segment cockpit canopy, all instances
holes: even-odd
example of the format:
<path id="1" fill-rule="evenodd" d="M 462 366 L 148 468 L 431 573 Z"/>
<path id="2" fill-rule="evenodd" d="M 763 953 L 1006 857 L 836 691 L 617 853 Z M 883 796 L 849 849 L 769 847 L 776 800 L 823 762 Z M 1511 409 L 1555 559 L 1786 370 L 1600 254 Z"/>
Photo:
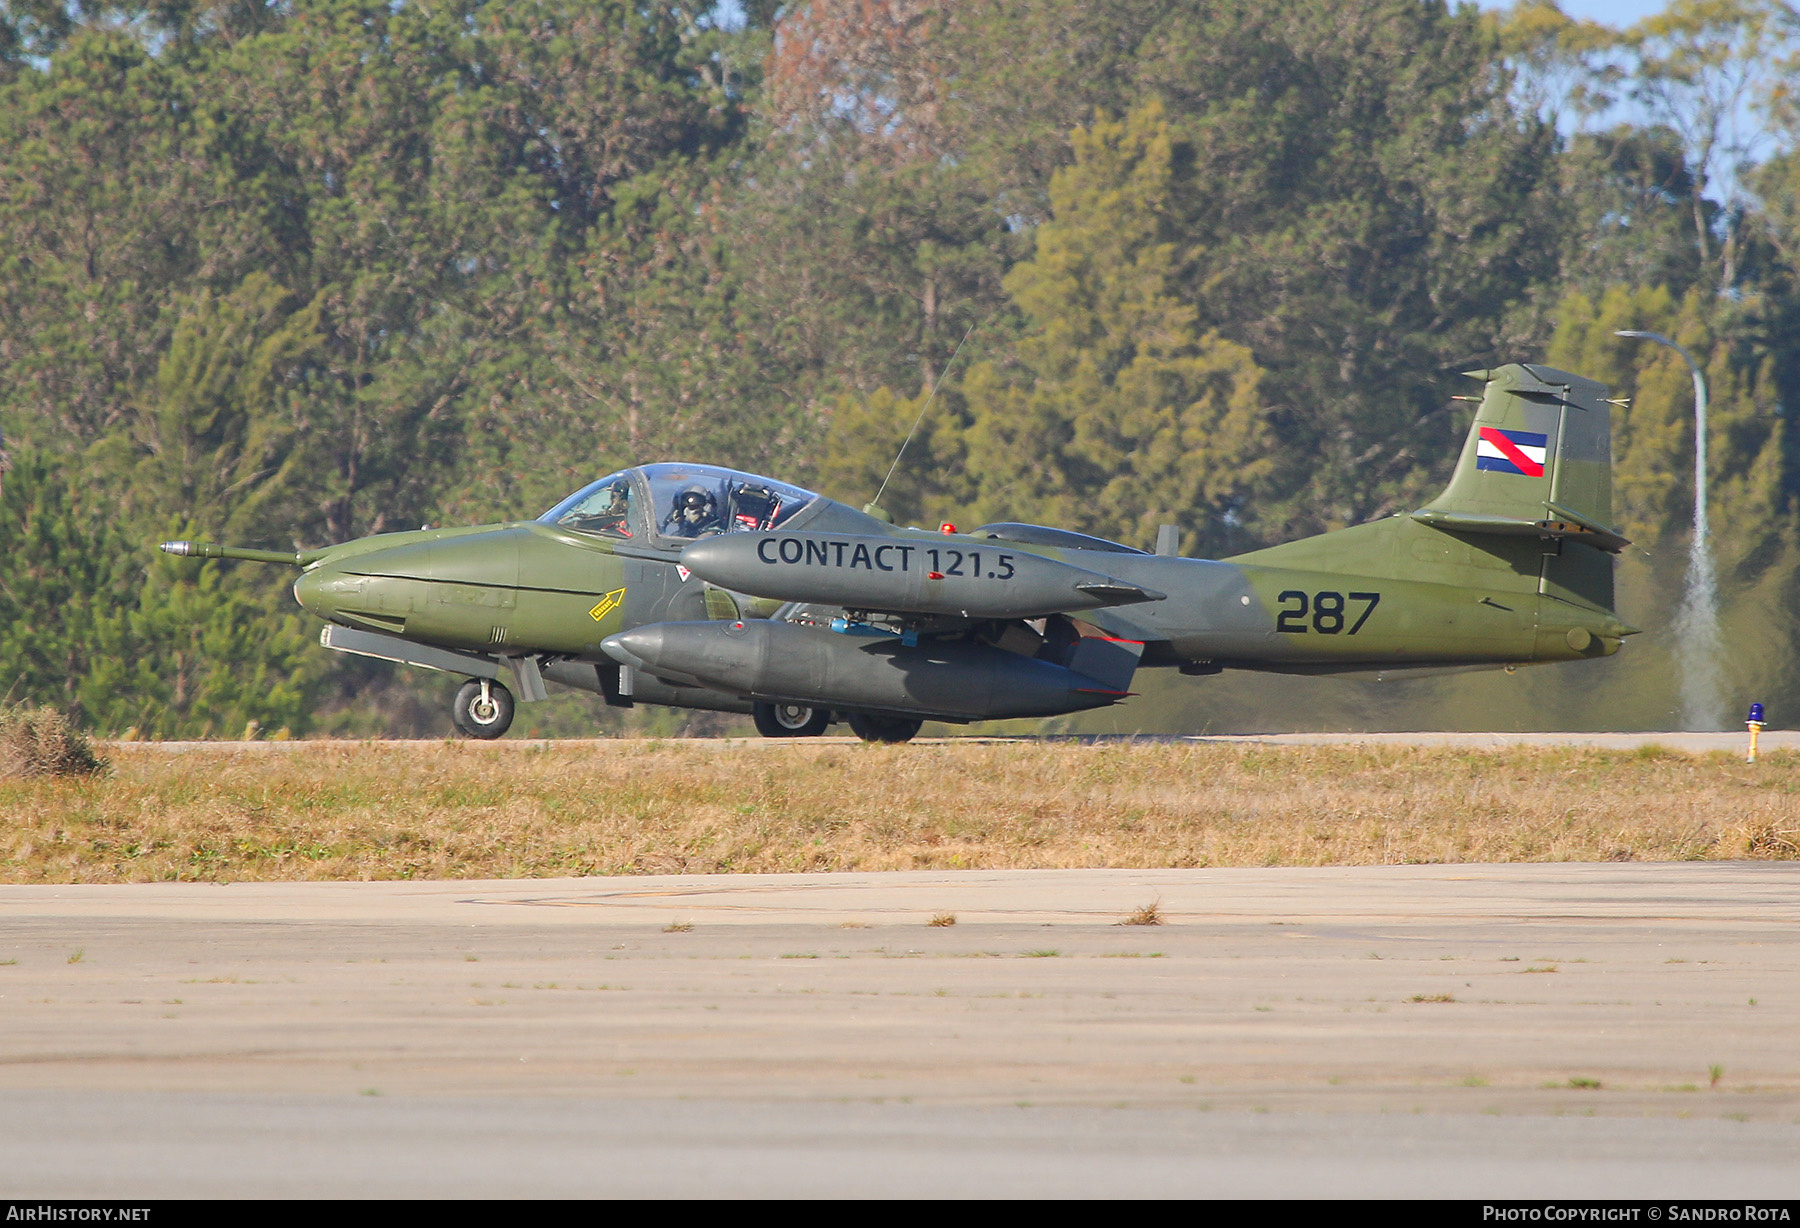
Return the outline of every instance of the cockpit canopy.
<path id="1" fill-rule="evenodd" d="M 580 532 L 623 538 L 690 539 L 733 531 L 766 530 L 780 527 L 819 497 L 812 492 L 759 476 L 713 466 L 676 463 L 659 463 L 623 470 L 582 488 L 539 517 L 540 522 Z"/>

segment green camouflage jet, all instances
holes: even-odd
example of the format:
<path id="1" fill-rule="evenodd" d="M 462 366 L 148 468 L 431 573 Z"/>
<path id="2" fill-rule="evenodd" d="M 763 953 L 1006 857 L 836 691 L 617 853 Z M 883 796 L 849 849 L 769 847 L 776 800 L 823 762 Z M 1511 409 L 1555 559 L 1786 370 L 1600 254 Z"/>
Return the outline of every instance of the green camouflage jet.
<path id="1" fill-rule="evenodd" d="M 1611 525 L 1609 402 L 1597 383 L 1536 364 L 1478 372 L 1487 389 L 1448 487 L 1420 510 L 1220 561 L 1176 557 L 1175 530 L 1164 527 L 1154 553 L 1056 528 L 1020 523 L 990 524 L 966 533 L 895 527 L 873 506 L 862 511 L 782 482 L 708 465 L 655 463 L 612 474 L 578 491 L 535 520 L 381 535 L 293 554 L 184 542 L 162 544 L 172 554 L 298 565 L 297 601 L 325 621 L 324 646 L 463 676 L 452 711 L 457 727 L 476 738 L 500 737 L 513 720 L 514 692 L 499 680 L 506 668 L 521 702 L 546 699 L 546 681 L 601 694 L 612 705 L 655 704 L 748 713 L 767 737 L 816 735 L 840 719 L 865 741 L 907 741 L 926 719 L 953 722 L 1052 716 L 1121 702 L 1139 668 L 1165 667 L 1200 676 L 1231 669 L 1313 674 L 1573 660 L 1613 654 L 1634 630 L 1613 613 L 1613 555 L 1627 543 Z"/>

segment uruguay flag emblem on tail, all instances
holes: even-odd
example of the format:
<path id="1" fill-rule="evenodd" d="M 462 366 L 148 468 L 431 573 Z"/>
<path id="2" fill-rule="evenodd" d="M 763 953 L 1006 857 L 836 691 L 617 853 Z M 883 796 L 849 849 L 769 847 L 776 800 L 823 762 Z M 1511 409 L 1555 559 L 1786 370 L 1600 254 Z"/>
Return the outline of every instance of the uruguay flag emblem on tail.
<path id="1" fill-rule="evenodd" d="M 1479 429 L 1476 469 L 1533 477 L 1543 477 L 1547 448 L 1547 434 L 1483 427 Z"/>

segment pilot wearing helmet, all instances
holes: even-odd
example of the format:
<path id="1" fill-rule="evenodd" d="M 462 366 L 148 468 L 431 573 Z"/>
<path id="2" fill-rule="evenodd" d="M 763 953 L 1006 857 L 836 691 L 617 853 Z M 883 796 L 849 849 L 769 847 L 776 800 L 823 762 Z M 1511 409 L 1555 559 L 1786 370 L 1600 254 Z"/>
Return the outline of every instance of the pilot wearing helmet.
<path id="1" fill-rule="evenodd" d="M 705 535 L 723 532 L 724 526 L 719 517 L 714 497 L 702 487 L 694 486 L 679 492 L 664 524 L 671 536 L 693 538 Z"/>
<path id="2" fill-rule="evenodd" d="M 558 522 L 582 531 L 598 532 L 627 537 L 633 536 L 628 525 L 629 509 L 629 485 L 624 481 L 617 481 L 603 488 Z"/>

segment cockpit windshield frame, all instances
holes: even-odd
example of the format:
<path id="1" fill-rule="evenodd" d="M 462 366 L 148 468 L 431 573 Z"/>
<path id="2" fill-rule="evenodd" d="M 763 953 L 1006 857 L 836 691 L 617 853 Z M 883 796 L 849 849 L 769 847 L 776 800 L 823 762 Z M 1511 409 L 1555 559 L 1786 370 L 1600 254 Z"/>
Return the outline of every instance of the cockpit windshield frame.
<path id="1" fill-rule="evenodd" d="M 762 476 L 718 466 L 672 462 L 662 462 L 622 470 L 581 488 L 538 518 L 540 522 L 579 532 L 616 537 L 649 537 L 661 546 L 729 532 L 768 530 L 782 527 L 820 500 L 816 493 Z M 616 516 L 616 501 L 603 508 L 597 506 L 603 492 L 622 481 L 630 482 L 629 512 Z"/>
<path id="2" fill-rule="evenodd" d="M 644 527 L 642 483 L 633 469 L 616 472 L 589 484 L 571 494 L 537 518 L 539 522 L 575 532 L 627 539 L 642 537 Z"/>

